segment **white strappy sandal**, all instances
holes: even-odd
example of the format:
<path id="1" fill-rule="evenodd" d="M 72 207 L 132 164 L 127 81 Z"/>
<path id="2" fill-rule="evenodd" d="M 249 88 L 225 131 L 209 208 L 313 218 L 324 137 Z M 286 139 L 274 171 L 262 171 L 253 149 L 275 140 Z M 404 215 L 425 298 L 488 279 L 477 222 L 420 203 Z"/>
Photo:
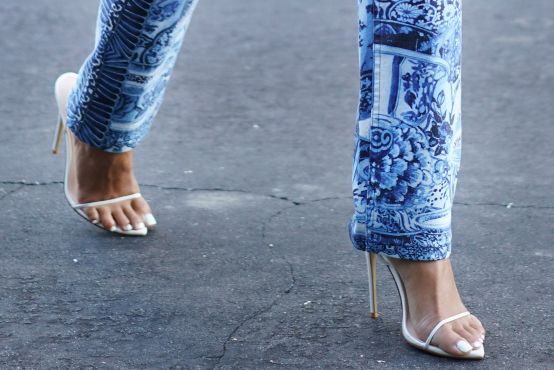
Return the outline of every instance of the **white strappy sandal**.
<path id="1" fill-rule="evenodd" d="M 69 204 L 75 212 L 92 224 L 108 231 L 130 236 L 145 236 L 149 232 L 146 226 L 140 229 L 124 230 L 117 226 L 115 226 L 110 229 L 105 228 L 102 224 L 92 222 L 87 216 L 83 210 L 89 207 L 98 207 L 112 204 L 124 201 L 140 198 L 142 194 L 136 193 L 111 199 L 87 203 L 77 203 L 71 197 L 68 189 L 69 169 L 71 161 L 71 144 L 67 135 L 65 136 L 66 147 L 66 160 L 64 180 L 64 190 L 65 196 Z M 52 147 L 53 154 L 58 154 L 60 150 L 61 144 L 66 128 L 66 120 L 67 94 L 71 88 L 70 83 L 74 82 L 77 75 L 74 73 L 64 73 L 56 80 L 55 87 L 55 94 L 59 112 L 58 121 Z"/>
<path id="2" fill-rule="evenodd" d="M 439 356 L 463 359 L 484 359 L 484 346 L 472 350 L 463 355 L 457 356 L 446 352 L 440 348 L 431 344 L 431 341 L 436 333 L 446 324 L 463 317 L 470 315 L 470 312 L 463 312 L 440 321 L 432 330 L 425 341 L 419 339 L 408 330 L 407 321 L 407 315 L 408 309 L 406 292 L 400 276 L 391 262 L 386 256 L 378 255 L 384 263 L 385 263 L 392 275 L 398 290 L 401 299 L 402 309 L 402 334 L 406 341 L 413 346 L 419 349 Z M 373 319 L 378 317 L 376 290 L 376 276 L 377 254 L 371 253 L 366 253 L 366 258 L 368 271 L 369 287 L 369 302 L 370 314 Z"/>

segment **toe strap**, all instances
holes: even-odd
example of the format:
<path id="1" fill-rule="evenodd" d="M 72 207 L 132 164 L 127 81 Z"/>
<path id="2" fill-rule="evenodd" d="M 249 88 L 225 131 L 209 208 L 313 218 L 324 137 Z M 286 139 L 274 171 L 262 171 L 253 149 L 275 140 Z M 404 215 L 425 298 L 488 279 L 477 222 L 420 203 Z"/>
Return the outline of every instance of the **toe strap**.
<path id="1" fill-rule="evenodd" d="M 139 198 L 142 196 L 140 193 L 136 193 L 124 196 L 106 200 L 87 203 L 74 204 L 72 207 L 76 209 L 79 209 L 93 207 L 98 207 L 112 204 L 128 200 L 131 200 Z"/>
<path id="2" fill-rule="evenodd" d="M 438 331 L 443 326 L 448 323 L 463 317 L 470 315 L 470 312 L 467 311 L 447 318 L 439 322 L 433 329 L 430 333 L 425 343 L 425 348 L 429 347 L 430 343 L 434 336 Z"/>

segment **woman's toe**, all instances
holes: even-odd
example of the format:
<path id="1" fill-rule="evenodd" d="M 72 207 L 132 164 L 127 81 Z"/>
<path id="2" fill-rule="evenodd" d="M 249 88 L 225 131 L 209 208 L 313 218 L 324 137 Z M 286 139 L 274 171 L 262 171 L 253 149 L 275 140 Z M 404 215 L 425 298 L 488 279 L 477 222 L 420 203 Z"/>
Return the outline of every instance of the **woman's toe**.
<path id="1" fill-rule="evenodd" d="M 115 231 L 116 223 L 112 215 L 112 214 L 111 210 L 107 207 L 102 207 L 98 208 L 99 218 L 100 216 L 100 222 L 104 228 L 111 231 Z"/>
<path id="2" fill-rule="evenodd" d="M 128 204 L 123 209 L 126 215 L 134 229 L 137 230 L 143 229 L 146 227 L 144 222 L 142 218 L 137 214 L 131 206 L 132 205 Z"/>
<path id="3" fill-rule="evenodd" d="M 457 333 L 464 338 L 472 345 L 473 349 L 477 349 L 481 347 L 482 345 L 482 341 L 480 340 L 480 336 L 479 332 L 474 329 L 468 324 L 464 325 L 464 326 L 457 330 Z"/>
<path id="4" fill-rule="evenodd" d="M 462 337 L 458 337 L 460 338 L 457 338 L 454 346 L 451 345 L 449 349 L 450 352 L 460 355 L 465 355 L 472 351 L 474 347 L 464 338 Z M 457 352 L 459 353 L 454 353 Z"/>
<path id="5" fill-rule="evenodd" d="M 112 210 L 112 214 L 117 224 L 121 230 L 128 231 L 132 230 L 133 228 L 128 217 L 126 215 L 122 208 L 118 207 Z"/>
<path id="6" fill-rule="evenodd" d="M 137 214 L 142 216 L 143 221 L 148 228 L 152 228 L 158 223 L 152 213 L 151 209 L 148 204 L 144 198 L 138 198 L 132 201 L 131 205 L 133 209 Z"/>
<path id="7" fill-rule="evenodd" d="M 149 206 L 147 201 L 142 197 L 135 199 L 132 200 L 131 205 L 134 210 L 139 214 L 147 214 L 152 212 Z"/>
<path id="8" fill-rule="evenodd" d="M 454 355 L 462 356 L 467 354 L 473 350 L 474 346 L 463 337 L 459 335 L 454 335 L 447 344 L 445 348 L 443 348 L 445 351 Z"/>
<path id="9" fill-rule="evenodd" d="M 463 356 L 469 353 L 473 348 L 472 344 L 463 336 L 459 334 L 449 326 L 445 326 L 436 334 L 431 343 L 439 347 L 446 352 L 452 355 L 457 356 Z"/>
<path id="10" fill-rule="evenodd" d="M 157 221 L 151 212 L 146 214 L 144 214 L 143 217 L 145 223 L 148 228 L 152 228 L 156 226 L 157 225 Z"/>
<path id="11" fill-rule="evenodd" d="M 480 337 L 484 340 L 484 339 L 486 332 L 482 324 L 478 318 L 472 315 L 470 320 L 469 323 L 473 329 L 474 328 L 477 332 L 478 331 Z"/>
<path id="12" fill-rule="evenodd" d="M 100 217 L 98 212 L 96 208 L 92 207 L 89 207 L 84 210 L 86 217 L 87 215 L 88 220 L 94 224 L 98 224 L 100 221 Z"/>

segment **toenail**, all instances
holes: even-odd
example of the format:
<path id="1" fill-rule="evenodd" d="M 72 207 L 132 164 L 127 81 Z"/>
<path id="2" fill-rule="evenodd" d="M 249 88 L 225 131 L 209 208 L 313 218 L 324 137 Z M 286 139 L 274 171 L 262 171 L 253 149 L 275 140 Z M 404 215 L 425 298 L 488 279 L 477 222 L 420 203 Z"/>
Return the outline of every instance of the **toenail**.
<path id="1" fill-rule="evenodd" d="M 133 229 L 133 226 L 131 224 L 127 224 L 124 228 L 125 231 L 129 231 Z"/>
<path id="2" fill-rule="evenodd" d="M 99 221 L 95 219 L 94 219 L 90 221 L 94 224 L 98 224 Z"/>
<path id="3" fill-rule="evenodd" d="M 476 349 L 481 347 L 482 346 L 482 342 L 481 341 L 477 341 L 473 343 L 473 347 L 476 348 Z"/>
<path id="4" fill-rule="evenodd" d="M 142 229 L 146 227 L 144 223 L 140 222 L 142 223 L 138 223 L 135 228 L 135 229 L 140 230 L 138 229 Z"/>
<path id="5" fill-rule="evenodd" d="M 117 228 L 116 226 L 112 226 L 109 230 L 112 232 L 114 232 L 118 229 Z"/>
<path id="6" fill-rule="evenodd" d="M 152 226 L 157 224 L 157 222 L 154 216 L 150 213 L 144 215 L 144 220 L 147 225 Z"/>
<path id="7" fill-rule="evenodd" d="M 461 340 L 456 343 L 456 346 L 461 352 L 466 353 L 470 351 L 471 351 L 472 347 L 471 346 L 468 342 L 464 340 Z"/>

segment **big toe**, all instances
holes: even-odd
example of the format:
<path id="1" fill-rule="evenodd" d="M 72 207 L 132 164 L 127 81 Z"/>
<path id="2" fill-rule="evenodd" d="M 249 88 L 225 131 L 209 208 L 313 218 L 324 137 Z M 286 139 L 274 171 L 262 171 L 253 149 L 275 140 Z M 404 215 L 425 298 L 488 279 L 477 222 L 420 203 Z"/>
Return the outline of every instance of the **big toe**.
<path id="1" fill-rule="evenodd" d="M 144 228 L 146 227 L 142 217 L 138 214 L 135 211 L 130 204 L 128 204 L 123 207 L 123 209 L 127 217 L 130 221 L 132 225 L 135 230 L 139 230 Z"/>
<path id="2" fill-rule="evenodd" d="M 479 350 L 482 346 L 482 342 L 480 339 L 480 335 L 479 331 L 472 328 L 466 323 L 458 323 L 460 324 L 449 325 L 444 327 L 436 334 L 431 343 L 439 347 L 446 352 L 455 356 L 462 356 L 467 355 L 474 350 Z"/>
<path id="3" fill-rule="evenodd" d="M 146 226 L 150 229 L 154 228 L 156 226 L 157 222 L 154 216 L 148 203 L 143 197 L 135 199 L 131 202 L 131 207 L 138 216 L 142 218 L 142 220 Z"/>

